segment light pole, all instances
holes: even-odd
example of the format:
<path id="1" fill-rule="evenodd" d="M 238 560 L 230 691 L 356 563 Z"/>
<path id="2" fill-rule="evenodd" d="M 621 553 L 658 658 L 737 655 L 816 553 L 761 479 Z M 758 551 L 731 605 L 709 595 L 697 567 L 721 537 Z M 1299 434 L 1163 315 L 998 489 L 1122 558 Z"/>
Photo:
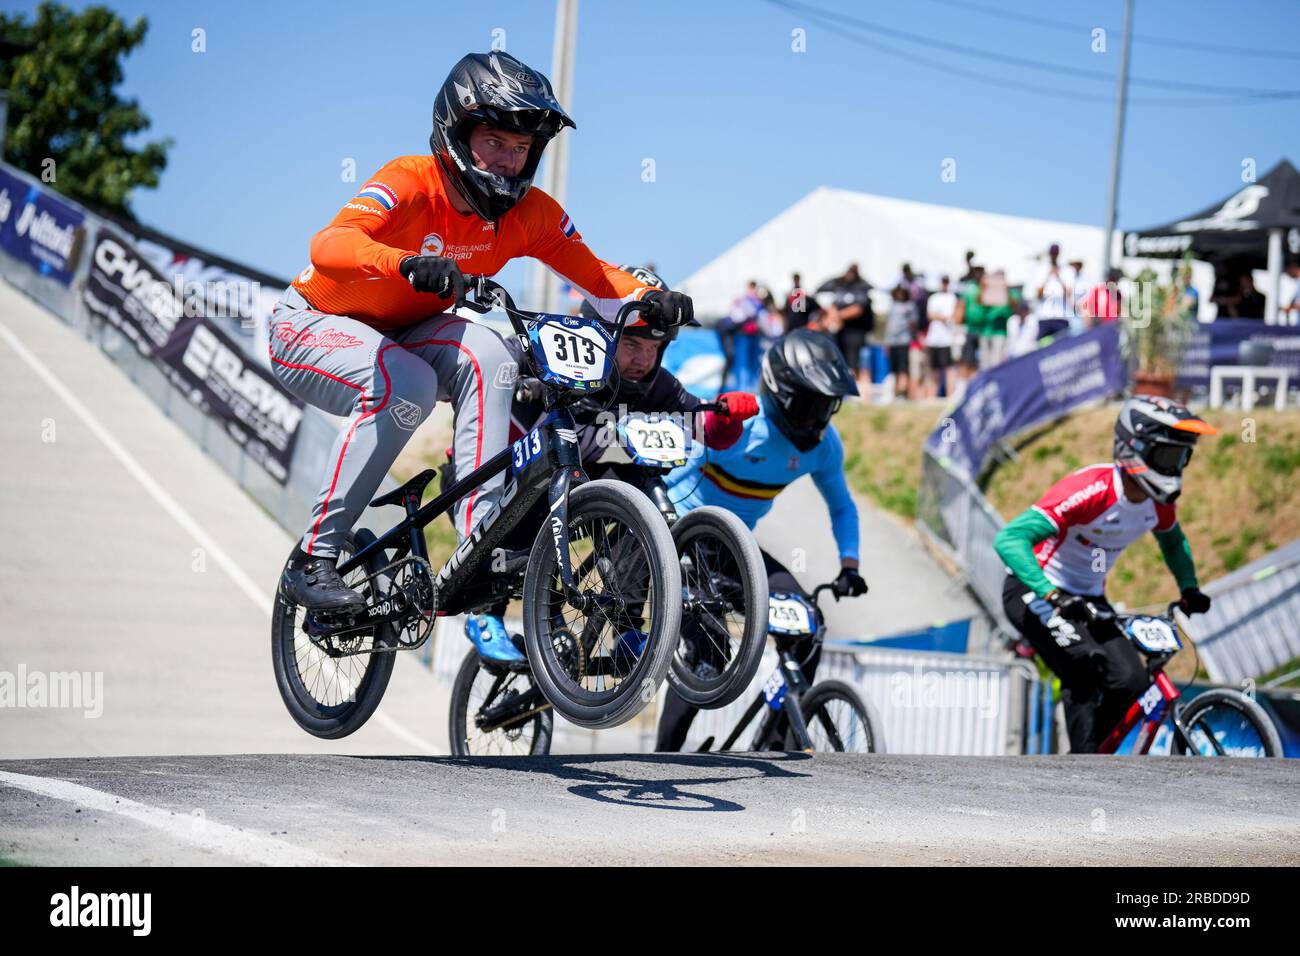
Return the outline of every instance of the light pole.
<path id="1" fill-rule="evenodd" d="M 571 111 L 578 0 L 557 0 L 551 80 L 557 99 L 567 111 Z M 549 146 L 542 175 L 542 189 L 564 206 L 569 136 L 561 132 Z M 554 311 L 558 283 L 556 275 L 539 261 L 533 264 L 533 288 L 534 308 L 543 311 Z"/>
<path id="2" fill-rule="evenodd" d="M 1125 121 L 1133 7 L 1133 0 L 1125 0 L 1125 8 L 1121 64 L 1118 84 L 1111 172 L 1108 195 L 1106 227 L 1104 234 L 1101 281 L 1107 283 L 1111 264 L 1111 253 L 1116 217 L 1122 147 Z"/>

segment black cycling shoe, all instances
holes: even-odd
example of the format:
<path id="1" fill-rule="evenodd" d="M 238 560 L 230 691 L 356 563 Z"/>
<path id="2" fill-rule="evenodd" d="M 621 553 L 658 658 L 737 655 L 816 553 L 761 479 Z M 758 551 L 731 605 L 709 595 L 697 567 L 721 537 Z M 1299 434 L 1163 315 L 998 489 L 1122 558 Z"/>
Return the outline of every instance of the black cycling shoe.
<path id="1" fill-rule="evenodd" d="M 356 591 L 346 586 L 337 571 L 335 558 L 310 556 L 299 550 L 286 567 L 280 582 L 280 591 L 285 600 L 315 611 L 342 612 L 346 613 L 360 610 L 366 606 L 366 600 Z"/>

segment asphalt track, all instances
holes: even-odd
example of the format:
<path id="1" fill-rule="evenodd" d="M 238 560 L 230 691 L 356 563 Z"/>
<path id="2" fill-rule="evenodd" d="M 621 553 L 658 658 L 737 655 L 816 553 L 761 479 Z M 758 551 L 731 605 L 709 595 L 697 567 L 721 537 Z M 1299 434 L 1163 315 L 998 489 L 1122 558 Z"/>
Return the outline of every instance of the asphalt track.
<path id="1" fill-rule="evenodd" d="M 20 864 L 213 864 L 472 864 L 876 864 L 1293 865 L 1300 861 L 1300 765 L 1293 761 L 1200 760 L 1167 758 L 969 758 L 868 755 L 667 755 L 473 759 L 369 756 L 253 755 L 242 756 L 0 762 L 0 855 Z"/>
<path id="2" fill-rule="evenodd" d="M 1026 758 L 579 755 L 530 760 L 468 761 L 428 756 L 446 752 L 446 692 L 414 659 L 401 655 L 382 708 L 364 729 L 341 741 L 320 741 L 305 734 L 288 718 L 271 678 L 269 636 L 270 591 L 291 540 L 93 346 L 6 285 L 0 284 L 0 522 L 0 672 L 99 674 L 103 687 L 95 707 L 7 706 L 0 710 L 0 862 L 103 864 L 258 863 L 947 863 L 1114 862 L 1296 863 L 1300 812 L 1295 762 Z M 880 622 L 912 606 L 936 617 L 960 610 L 962 599 L 910 545 L 883 545 L 889 524 L 865 522 Z M 811 552 L 809 574 L 833 567 L 832 548 Z"/>

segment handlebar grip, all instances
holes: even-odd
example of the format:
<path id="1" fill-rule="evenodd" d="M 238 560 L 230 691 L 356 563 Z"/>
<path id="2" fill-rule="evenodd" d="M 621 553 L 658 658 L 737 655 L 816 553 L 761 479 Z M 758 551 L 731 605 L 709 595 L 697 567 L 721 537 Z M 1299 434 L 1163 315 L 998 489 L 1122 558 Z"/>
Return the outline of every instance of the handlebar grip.
<path id="1" fill-rule="evenodd" d="M 1116 616 L 1115 611 L 1099 607 L 1092 602 L 1084 600 L 1084 605 L 1087 610 L 1090 621 L 1097 622 L 1114 620 Z"/>

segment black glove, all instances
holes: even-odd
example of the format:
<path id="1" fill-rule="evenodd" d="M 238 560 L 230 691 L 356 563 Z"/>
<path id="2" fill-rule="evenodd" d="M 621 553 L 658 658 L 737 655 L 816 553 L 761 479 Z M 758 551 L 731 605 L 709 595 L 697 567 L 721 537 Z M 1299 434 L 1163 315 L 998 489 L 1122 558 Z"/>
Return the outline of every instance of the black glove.
<path id="1" fill-rule="evenodd" d="M 514 397 L 515 402 L 526 405 L 541 400 L 545 395 L 544 387 L 541 381 L 535 378 L 521 376 L 516 381 Z"/>
<path id="2" fill-rule="evenodd" d="M 649 321 L 657 321 L 669 327 L 687 325 L 693 321 L 693 303 L 690 297 L 680 292 L 657 290 L 651 290 L 644 295 L 643 300 L 651 304 L 651 308 L 644 314 Z"/>
<path id="3" fill-rule="evenodd" d="M 464 304 L 467 284 L 466 280 L 456 261 L 444 257 L 411 255 L 399 262 L 399 273 L 408 280 L 415 291 L 431 293 L 444 298 L 453 297 L 456 308 Z"/>
<path id="4" fill-rule="evenodd" d="M 1055 607 L 1062 617 L 1068 620 L 1078 622 L 1088 622 L 1092 617 L 1086 600 L 1080 596 L 1067 594 L 1055 589 L 1047 595 L 1046 600 Z"/>
<path id="5" fill-rule="evenodd" d="M 1196 588 L 1182 589 L 1179 607 L 1187 615 L 1207 613 L 1210 608 L 1212 601 L 1210 596 Z"/>
<path id="6" fill-rule="evenodd" d="M 865 594 L 868 589 L 868 585 L 855 568 L 843 568 L 834 582 L 832 590 L 837 597 L 855 597 Z"/>

